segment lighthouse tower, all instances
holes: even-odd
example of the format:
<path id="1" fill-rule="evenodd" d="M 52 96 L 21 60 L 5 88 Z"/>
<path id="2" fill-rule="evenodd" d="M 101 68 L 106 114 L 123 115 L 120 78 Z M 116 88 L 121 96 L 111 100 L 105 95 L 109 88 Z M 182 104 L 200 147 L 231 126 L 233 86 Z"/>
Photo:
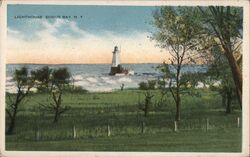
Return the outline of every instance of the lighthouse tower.
<path id="1" fill-rule="evenodd" d="M 120 51 L 119 51 L 117 46 L 115 46 L 114 49 L 113 53 L 112 51 L 113 55 L 111 69 L 109 74 L 111 75 L 124 74 L 128 74 L 128 70 L 123 68 L 121 64 L 120 63 Z"/>
<path id="2" fill-rule="evenodd" d="M 113 55 L 112 62 L 112 67 L 118 67 L 118 66 L 120 63 L 120 51 L 119 51 L 117 46 L 115 46 L 114 49 L 113 53 L 112 51 Z"/>

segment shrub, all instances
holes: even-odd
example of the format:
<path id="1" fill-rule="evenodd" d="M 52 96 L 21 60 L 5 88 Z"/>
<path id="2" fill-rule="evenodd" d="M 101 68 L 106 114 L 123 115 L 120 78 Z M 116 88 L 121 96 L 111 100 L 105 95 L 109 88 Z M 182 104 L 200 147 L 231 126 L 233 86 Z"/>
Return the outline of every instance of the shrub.
<path id="1" fill-rule="evenodd" d="M 143 90 L 147 90 L 148 88 L 147 83 L 145 82 L 140 82 L 139 85 L 139 89 Z"/>
<path id="2" fill-rule="evenodd" d="M 144 90 L 152 90 L 156 88 L 156 81 L 154 80 L 149 80 L 146 82 L 143 81 L 139 83 L 139 89 Z"/>
<path id="3" fill-rule="evenodd" d="M 87 93 L 88 91 L 82 87 L 80 86 L 74 86 L 70 85 L 65 88 L 63 89 L 67 92 L 74 93 Z"/>

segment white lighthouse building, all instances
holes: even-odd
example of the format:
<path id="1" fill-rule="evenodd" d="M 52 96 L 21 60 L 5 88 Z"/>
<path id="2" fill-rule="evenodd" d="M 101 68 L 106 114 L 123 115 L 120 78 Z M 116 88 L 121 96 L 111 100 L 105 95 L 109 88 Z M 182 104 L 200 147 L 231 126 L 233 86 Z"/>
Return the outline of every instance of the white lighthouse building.
<path id="1" fill-rule="evenodd" d="M 119 51 L 117 46 L 115 46 L 114 49 L 115 50 L 111 53 L 113 53 L 112 62 L 110 73 L 110 75 L 126 74 L 128 74 L 128 70 L 123 68 L 120 63 L 120 54 L 121 52 Z"/>
<path id="2" fill-rule="evenodd" d="M 112 75 L 125 75 L 129 74 L 130 75 L 134 75 L 134 71 L 133 71 L 123 68 L 121 64 L 120 63 L 120 54 L 121 52 L 119 51 L 117 46 L 115 46 L 114 49 L 115 50 L 111 53 L 113 53 L 112 62 L 111 69 L 109 74 Z"/>
<path id="3" fill-rule="evenodd" d="M 119 51 L 117 46 L 115 46 L 114 49 L 113 53 L 112 51 L 113 55 L 112 62 L 112 67 L 118 67 L 118 66 L 120 63 L 120 51 Z"/>

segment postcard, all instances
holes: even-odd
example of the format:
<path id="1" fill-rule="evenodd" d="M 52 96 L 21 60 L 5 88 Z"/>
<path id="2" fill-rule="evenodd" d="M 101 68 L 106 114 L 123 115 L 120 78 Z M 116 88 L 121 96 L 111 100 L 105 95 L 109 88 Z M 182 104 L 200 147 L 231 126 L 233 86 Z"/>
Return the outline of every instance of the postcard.
<path id="1" fill-rule="evenodd" d="M 1 35 L 0 50 L 1 66 L 0 70 L 1 102 L 1 156 L 7 156 L 186 156 L 249 156 L 249 5 L 249 1 L 103 1 L 11 1 L 1 1 Z"/>

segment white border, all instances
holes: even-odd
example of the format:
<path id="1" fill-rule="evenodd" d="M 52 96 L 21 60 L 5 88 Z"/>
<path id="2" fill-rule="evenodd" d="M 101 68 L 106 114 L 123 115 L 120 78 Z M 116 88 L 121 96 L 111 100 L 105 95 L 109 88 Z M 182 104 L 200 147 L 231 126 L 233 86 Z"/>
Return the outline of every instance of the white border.
<path id="1" fill-rule="evenodd" d="M 221 157 L 231 157 L 238 156 L 245 157 L 250 156 L 249 151 L 249 72 L 249 56 L 250 50 L 249 46 L 250 40 L 249 38 L 250 34 L 250 26 L 249 22 L 250 12 L 249 14 L 250 2 L 247 0 L 219 0 L 215 1 L 207 0 L 200 1 L 196 0 L 186 1 L 147 1 L 143 0 L 139 1 L 112 1 L 114 0 L 107 1 L 95 0 L 91 1 L 77 0 L 74 1 L 58 0 L 51 1 L 47 0 L 3 0 L 2 4 L 0 7 L 0 74 L 0 140 L 0 156 L 26 156 L 46 156 L 51 157 L 58 156 L 62 157 L 67 156 L 75 157 L 82 156 L 92 156 L 115 157 L 119 156 L 128 157 L 132 156 L 141 157 L 145 157 L 152 156 L 156 157 L 171 156 L 169 157 L 178 156 L 183 156 L 187 157 L 200 156 L 212 157 L 216 156 Z M 174 152 L 86 152 L 76 152 L 42 151 L 5 151 L 5 55 L 6 51 L 7 15 L 7 4 L 38 4 L 61 5 L 126 5 L 149 6 L 169 5 L 176 6 L 178 5 L 183 6 L 193 6 L 222 5 L 239 6 L 243 7 L 244 11 L 243 36 L 243 102 L 243 107 L 242 112 L 243 122 L 242 153 L 206 153 Z"/>
<path id="2" fill-rule="evenodd" d="M 5 77 L 5 56 L 7 31 L 6 32 L 7 24 L 6 17 L 7 17 L 5 13 L 6 13 L 6 6 L 3 1 L 2 3 L 1 1 L 0 12 L 0 130 L 1 128 L 0 133 L 0 156 L 3 155 L 4 155 L 5 145 Z"/>

